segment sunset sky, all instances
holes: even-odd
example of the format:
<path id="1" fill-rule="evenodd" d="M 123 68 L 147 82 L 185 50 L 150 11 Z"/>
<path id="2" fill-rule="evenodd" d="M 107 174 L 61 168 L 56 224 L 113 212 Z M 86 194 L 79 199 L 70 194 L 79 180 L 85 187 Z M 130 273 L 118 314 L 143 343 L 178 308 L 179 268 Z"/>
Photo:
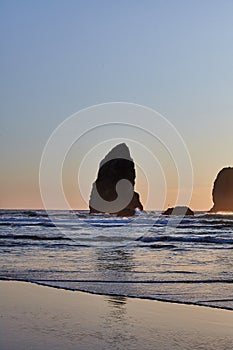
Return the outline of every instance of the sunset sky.
<path id="1" fill-rule="evenodd" d="M 232 148 L 233 111 L 233 0 L 128 1 L 58 1 L 22 1 L 0 0 L 0 36 L 1 44 L 0 67 L 1 145 L 0 208 L 42 208 L 39 185 L 39 170 L 40 160 L 46 143 L 53 131 L 67 118 L 82 109 L 99 104 L 119 101 L 146 106 L 158 112 L 172 124 L 184 140 L 191 158 L 194 178 L 193 191 L 190 207 L 195 210 L 208 210 L 212 205 L 211 193 L 213 182 L 219 170 L 225 166 L 233 166 Z M 129 145 L 132 157 L 137 164 L 137 188 L 145 204 L 148 194 L 147 182 L 151 180 L 156 203 L 146 203 L 146 209 L 159 209 L 159 202 L 156 193 L 160 196 L 161 184 L 158 172 L 164 173 L 167 181 L 167 192 L 163 206 L 174 205 L 177 192 L 177 177 L 174 161 L 165 155 L 158 143 L 150 141 L 146 134 L 138 134 L 134 127 L 129 130 L 121 125 L 113 129 L 103 128 L 101 132 L 92 131 L 87 138 L 72 146 L 64 162 L 64 190 L 71 208 L 88 208 L 77 187 L 78 171 L 80 164 L 84 164 L 82 178 L 87 179 L 84 185 L 87 196 L 96 175 L 98 163 L 116 143 L 125 142 Z M 96 119 L 83 116 L 80 120 L 80 127 L 90 130 Z M 153 161 L 142 152 L 143 145 L 147 145 L 159 163 L 153 168 Z M 120 122 L 122 117 L 109 115 L 110 120 Z M 154 174 L 153 180 L 147 179 L 149 168 Z M 89 162 L 85 168 L 84 156 Z M 140 169 L 140 164 L 147 169 Z"/>

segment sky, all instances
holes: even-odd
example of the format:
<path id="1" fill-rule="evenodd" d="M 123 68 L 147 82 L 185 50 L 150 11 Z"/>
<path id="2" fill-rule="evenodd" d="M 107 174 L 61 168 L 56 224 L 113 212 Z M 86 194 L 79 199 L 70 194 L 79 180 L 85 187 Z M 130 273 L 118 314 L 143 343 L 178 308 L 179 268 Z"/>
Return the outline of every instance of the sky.
<path id="1" fill-rule="evenodd" d="M 101 103 L 121 102 L 145 106 L 158 112 L 178 131 L 186 145 L 191 158 L 193 173 L 193 186 L 190 206 L 195 210 L 208 210 L 212 205 L 211 193 L 214 180 L 220 168 L 233 165 L 232 153 L 233 107 L 233 1 L 229 0 L 123 1 L 85 1 L 59 0 L 23 1 L 0 0 L 0 41 L 1 45 L 0 66 L 0 104 L 1 116 L 0 141 L 1 145 L 0 208 L 43 208 L 40 192 L 39 179 L 40 162 L 47 140 L 60 124 L 79 111 Z M 122 125 L 111 129 L 102 127 L 101 136 L 93 130 L 85 140 L 71 147 L 64 162 L 64 190 L 71 208 L 88 208 L 87 198 L 96 175 L 98 163 L 115 143 L 127 141 L 137 167 L 137 189 L 141 194 L 147 210 L 175 204 L 178 182 L 173 159 L 166 166 L 161 148 L 157 142 L 149 144 L 147 134 L 137 134 L 134 127 L 128 132 Z M 77 179 L 80 167 L 85 157 L 90 161 L 82 175 L 85 180 L 86 199 L 82 197 Z M 148 172 L 153 161 L 141 154 L 145 143 L 158 161 L 149 176 Z M 95 115 L 90 118 L 84 114 L 79 125 L 90 129 L 95 123 Z M 160 195 L 162 172 L 166 180 L 166 196 Z M 148 191 L 153 188 L 155 203 L 151 200 L 147 203 Z M 118 122 L 118 116 L 114 113 L 108 120 Z M 147 179 L 154 173 L 154 180 Z M 136 146 L 137 139 L 141 145 Z"/>

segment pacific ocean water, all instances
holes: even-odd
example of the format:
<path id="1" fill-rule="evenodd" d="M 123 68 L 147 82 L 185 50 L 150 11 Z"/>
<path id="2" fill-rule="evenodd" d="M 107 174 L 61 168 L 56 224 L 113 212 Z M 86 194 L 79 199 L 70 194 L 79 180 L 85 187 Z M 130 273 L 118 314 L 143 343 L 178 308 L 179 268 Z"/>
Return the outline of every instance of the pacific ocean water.
<path id="1" fill-rule="evenodd" d="M 51 211 L 47 212 L 42 210 L 0 210 L 0 280 L 17 280 L 37 283 L 53 287 L 102 294 L 152 299 L 179 303 L 194 304 L 233 310 L 233 214 L 211 214 L 203 212 L 197 212 L 194 217 L 187 217 L 163 216 L 157 211 L 144 211 L 131 218 L 120 218 L 109 215 L 89 215 L 87 211 Z"/>

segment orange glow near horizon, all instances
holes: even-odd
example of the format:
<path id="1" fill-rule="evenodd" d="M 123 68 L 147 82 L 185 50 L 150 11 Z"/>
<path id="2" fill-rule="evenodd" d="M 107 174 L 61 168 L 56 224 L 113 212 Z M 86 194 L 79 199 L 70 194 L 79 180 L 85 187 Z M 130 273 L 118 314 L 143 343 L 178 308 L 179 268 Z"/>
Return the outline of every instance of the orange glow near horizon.
<path id="1" fill-rule="evenodd" d="M 15 190 L 9 188 L 4 190 L 1 197 L 1 201 L 0 205 L 2 209 L 43 209 L 44 207 L 42 200 L 40 195 L 39 186 L 34 186 L 34 188 L 26 189 L 15 188 Z M 189 207 L 194 210 L 201 211 L 206 211 L 210 209 L 213 205 L 211 191 L 212 191 L 211 187 L 206 187 L 194 188 L 191 200 Z M 163 207 L 154 208 L 152 207 L 147 207 L 146 203 L 147 199 L 148 193 L 147 187 L 143 186 L 137 186 L 136 189 L 140 194 L 141 199 L 145 210 L 161 210 L 165 209 L 170 206 L 174 206 L 176 199 L 178 188 L 173 189 L 173 188 L 167 190 L 166 200 Z M 71 186 L 65 189 L 66 198 L 69 204 L 71 209 L 80 210 L 88 210 L 88 204 L 82 197 L 79 191 Z M 63 208 L 52 208 L 55 209 L 65 209 Z M 180 206 L 182 203 L 179 203 Z"/>
<path id="2" fill-rule="evenodd" d="M 5 209 L 43 209 L 44 207 L 41 197 L 40 192 L 38 174 L 38 167 L 34 166 L 27 169 L 28 173 L 24 176 L 24 169 L 19 169 L 18 174 L 12 171 L 8 177 L 5 173 L 2 183 L 0 202 L 0 208 Z M 153 184 L 153 188 L 148 188 L 148 181 L 142 169 L 136 165 L 136 179 L 135 190 L 139 193 L 145 210 L 163 210 L 170 206 L 175 206 L 178 190 L 176 177 L 167 171 L 170 177 L 166 178 L 167 184 L 167 190 L 165 194 L 165 200 L 162 198 L 163 194 L 161 188 L 161 180 L 156 178 Z M 64 193 L 71 209 L 88 210 L 88 205 L 89 195 L 91 191 L 92 181 L 94 181 L 95 173 L 89 178 L 85 179 L 84 184 L 87 198 L 83 198 L 78 187 L 78 175 L 77 162 L 69 162 L 66 168 L 66 163 L 64 166 L 65 171 L 63 181 Z M 209 210 L 212 206 L 212 183 L 208 186 L 202 187 L 194 184 L 191 201 L 188 205 L 193 210 Z M 153 194 L 148 204 L 149 190 Z M 187 205 L 186 203 L 177 203 L 177 205 Z M 57 207 L 52 209 L 65 209 Z"/>

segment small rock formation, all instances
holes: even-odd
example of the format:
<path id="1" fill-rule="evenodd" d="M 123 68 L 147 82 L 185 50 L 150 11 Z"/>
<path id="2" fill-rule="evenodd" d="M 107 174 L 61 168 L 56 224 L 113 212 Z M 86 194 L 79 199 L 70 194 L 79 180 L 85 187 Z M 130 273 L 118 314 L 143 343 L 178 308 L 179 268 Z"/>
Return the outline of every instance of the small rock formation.
<path id="1" fill-rule="evenodd" d="M 162 215 L 168 215 L 185 216 L 193 216 L 194 214 L 194 213 L 189 207 L 185 206 L 177 206 L 175 207 L 171 207 L 167 209 L 167 210 L 162 213 Z"/>
<path id="2" fill-rule="evenodd" d="M 165 249 L 163 248 L 169 249 L 176 248 L 176 246 L 172 244 L 154 244 L 150 245 L 150 248 L 155 249 Z"/>
<path id="3" fill-rule="evenodd" d="M 226 167 L 221 170 L 218 174 L 215 180 L 213 189 L 212 194 L 212 196 L 214 204 L 212 208 L 211 207 L 210 212 L 218 212 L 222 211 L 227 212 L 233 212 L 233 168 L 231 167 Z"/>
<path id="4" fill-rule="evenodd" d="M 140 201 L 139 194 L 134 191 L 135 179 L 135 167 L 128 148 L 124 142 L 114 147 L 105 157 L 100 163 L 99 169 L 96 181 L 93 184 L 89 203 L 90 213 L 107 213 L 116 214 L 119 216 L 134 216 L 136 208 L 143 210 L 143 206 Z"/>

